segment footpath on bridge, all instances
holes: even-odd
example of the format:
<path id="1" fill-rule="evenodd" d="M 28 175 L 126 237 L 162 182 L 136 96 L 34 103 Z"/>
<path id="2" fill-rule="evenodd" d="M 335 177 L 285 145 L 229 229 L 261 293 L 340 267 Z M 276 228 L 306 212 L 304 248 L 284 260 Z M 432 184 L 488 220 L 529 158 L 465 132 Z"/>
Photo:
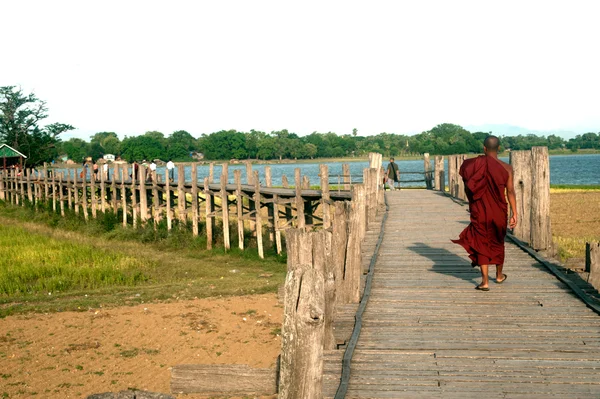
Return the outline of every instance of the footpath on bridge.
<path id="1" fill-rule="evenodd" d="M 470 223 L 467 208 L 438 192 L 422 190 L 404 190 L 386 193 L 390 210 L 375 270 L 372 291 L 363 320 L 363 326 L 351 364 L 351 377 L 346 398 L 600 398 L 600 318 L 544 267 L 516 246 L 507 242 L 505 270 L 508 277 L 504 284 L 495 284 L 495 268 L 491 267 L 490 292 L 481 292 L 474 289 L 480 281 L 479 268 L 472 268 L 463 248 L 450 242 Z M 326 354 L 324 391 L 325 397 L 333 397 L 339 378 L 339 355 Z"/>

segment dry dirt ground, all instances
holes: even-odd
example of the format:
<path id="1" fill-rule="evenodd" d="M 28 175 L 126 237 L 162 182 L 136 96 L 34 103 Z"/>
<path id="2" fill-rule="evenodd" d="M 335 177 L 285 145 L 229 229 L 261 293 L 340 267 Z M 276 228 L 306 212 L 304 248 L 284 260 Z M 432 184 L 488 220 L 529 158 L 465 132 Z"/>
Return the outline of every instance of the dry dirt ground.
<path id="1" fill-rule="evenodd" d="M 31 314 L 10 316 L 0 320 L 0 398 L 83 398 L 89 394 L 134 388 L 165 393 L 169 393 L 170 367 L 179 364 L 246 364 L 256 367 L 273 367 L 280 350 L 280 331 L 282 320 L 282 308 L 274 294 L 252 296 L 199 299 L 169 303 L 151 303 L 128 307 L 90 309 L 85 312 L 68 312 L 48 314 Z M 198 395 L 179 395 L 178 398 L 204 398 Z"/>

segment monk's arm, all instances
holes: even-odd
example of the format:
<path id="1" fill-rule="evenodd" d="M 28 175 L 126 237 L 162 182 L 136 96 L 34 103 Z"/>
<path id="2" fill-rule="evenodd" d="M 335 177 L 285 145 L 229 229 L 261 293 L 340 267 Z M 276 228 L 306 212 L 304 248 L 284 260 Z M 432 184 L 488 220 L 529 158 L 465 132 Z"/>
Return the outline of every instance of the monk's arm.
<path id="1" fill-rule="evenodd" d="M 509 170 L 509 177 L 507 181 L 507 186 L 506 184 L 508 200 L 511 209 L 512 215 L 510 221 L 510 228 L 514 228 L 516 226 L 518 218 L 516 204 L 516 198 L 514 186 L 513 171 L 512 167 L 509 167 L 508 172 Z"/>

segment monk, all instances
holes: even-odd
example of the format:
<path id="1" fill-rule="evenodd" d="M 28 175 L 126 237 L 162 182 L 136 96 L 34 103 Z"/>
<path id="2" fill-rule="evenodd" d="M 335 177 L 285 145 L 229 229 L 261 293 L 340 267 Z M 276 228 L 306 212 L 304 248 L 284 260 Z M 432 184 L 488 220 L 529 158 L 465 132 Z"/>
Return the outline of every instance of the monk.
<path id="1" fill-rule="evenodd" d="M 479 266 L 481 270 L 482 282 L 475 289 L 483 291 L 489 291 L 488 268 L 490 264 L 496 265 L 496 283 L 503 283 L 507 277 L 503 272 L 505 252 L 504 243 L 507 227 L 507 209 L 506 196 L 511 209 L 510 228 L 513 229 L 517 224 L 516 198 L 514 188 L 512 167 L 498 159 L 498 153 L 500 142 L 496 136 L 488 136 L 484 142 L 484 155 L 464 161 L 459 172 L 465 182 L 465 190 L 468 198 L 471 223 L 460 235 L 458 240 L 452 241 L 463 246 L 469 254 L 473 267 Z"/>

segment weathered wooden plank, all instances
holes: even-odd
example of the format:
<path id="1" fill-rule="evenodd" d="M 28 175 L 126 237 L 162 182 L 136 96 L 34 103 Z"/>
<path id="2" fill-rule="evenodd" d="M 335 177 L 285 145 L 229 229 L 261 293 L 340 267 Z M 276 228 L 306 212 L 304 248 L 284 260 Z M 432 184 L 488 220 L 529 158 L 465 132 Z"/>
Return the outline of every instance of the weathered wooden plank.
<path id="1" fill-rule="evenodd" d="M 272 395 L 277 393 L 277 373 L 275 368 L 253 368 L 246 365 L 210 365 L 189 364 L 185 365 L 175 365 L 171 370 L 171 393 L 183 394 L 195 393 L 207 395 Z"/>

